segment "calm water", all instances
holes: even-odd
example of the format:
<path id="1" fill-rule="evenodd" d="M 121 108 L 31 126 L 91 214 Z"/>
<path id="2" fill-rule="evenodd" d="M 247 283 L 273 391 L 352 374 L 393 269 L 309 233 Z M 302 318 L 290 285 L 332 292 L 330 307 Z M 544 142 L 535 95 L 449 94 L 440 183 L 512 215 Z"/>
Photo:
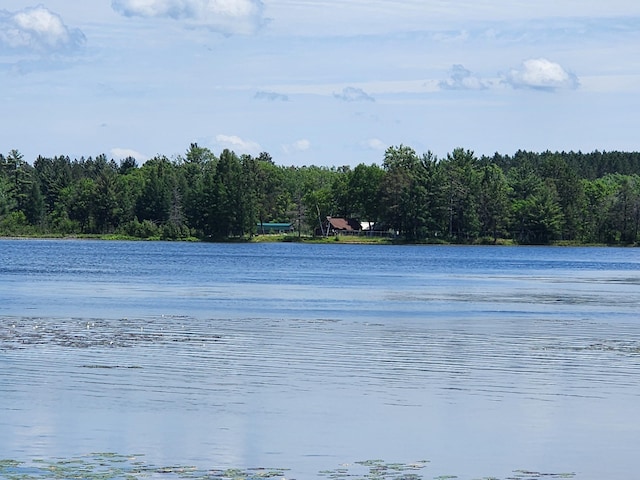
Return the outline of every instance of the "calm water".
<path id="1" fill-rule="evenodd" d="M 415 473 L 425 480 L 450 475 L 463 479 L 496 478 L 574 478 L 583 480 L 628 479 L 637 475 L 640 427 L 640 250 L 608 248 L 413 247 L 274 244 L 227 245 L 213 244 L 0 240 L 0 457 L 26 463 L 14 470 L 0 467 L 0 478 L 38 473 L 29 466 L 34 460 L 71 459 L 105 451 L 142 459 L 147 466 L 193 466 L 211 476 L 210 469 L 268 467 L 288 469 L 283 475 L 296 479 L 339 478 L 359 468 L 354 462 L 372 459 L 403 463 L 426 461 Z"/>

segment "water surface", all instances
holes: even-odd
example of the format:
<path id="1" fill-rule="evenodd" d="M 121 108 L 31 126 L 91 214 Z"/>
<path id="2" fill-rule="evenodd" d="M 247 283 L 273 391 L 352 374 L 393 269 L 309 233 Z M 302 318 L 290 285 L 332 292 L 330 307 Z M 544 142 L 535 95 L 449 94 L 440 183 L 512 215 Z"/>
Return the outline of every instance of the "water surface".
<path id="1" fill-rule="evenodd" d="M 426 479 L 455 474 L 458 478 L 538 478 L 543 474 L 582 479 L 626 479 L 635 474 L 640 433 L 638 418 L 640 397 L 640 255 L 636 249 L 606 248 L 391 246 L 267 244 L 206 244 L 125 242 L 1 240 L 0 255 L 0 458 L 21 462 L 23 475 L 35 459 L 97 459 L 96 455 L 134 456 L 153 466 L 191 465 L 204 476 L 213 469 L 279 467 L 287 478 L 307 479 L 346 476 L 372 466 L 355 462 L 377 459 L 406 466 L 424 462 L 412 473 Z"/>

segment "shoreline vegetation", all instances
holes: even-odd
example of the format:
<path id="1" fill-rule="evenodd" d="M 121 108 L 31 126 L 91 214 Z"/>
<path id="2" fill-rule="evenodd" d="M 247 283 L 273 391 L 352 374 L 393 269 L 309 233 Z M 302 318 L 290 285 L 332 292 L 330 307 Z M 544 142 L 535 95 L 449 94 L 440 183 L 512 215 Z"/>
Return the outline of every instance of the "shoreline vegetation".
<path id="1" fill-rule="evenodd" d="M 267 234 L 263 235 L 257 234 L 250 237 L 219 239 L 202 239 L 194 237 L 188 237 L 176 239 L 169 239 L 158 237 L 143 238 L 117 234 L 75 234 L 73 235 L 18 235 L 6 236 L 0 235 L 0 240 L 63 240 L 67 241 L 80 240 L 154 242 L 182 242 L 205 243 L 233 243 L 242 244 L 265 243 L 295 243 L 341 245 L 416 245 L 433 246 L 444 245 L 467 246 L 523 246 L 510 239 L 498 239 L 494 242 L 490 241 L 463 244 L 440 241 L 425 240 L 421 241 L 409 241 L 399 238 L 358 236 L 348 235 L 336 235 L 327 237 L 309 236 L 298 236 L 294 234 Z M 567 241 L 554 241 L 547 244 L 547 246 L 568 247 L 636 247 L 636 244 L 628 245 L 597 243 L 583 243 Z"/>
<path id="2" fill-rule="evenodd" d="M 440 159 L 430 152 L 419 155 L 411 148 L 403 145 L 387 148 L 381 163 L 354 167 L 278 166 L 266 151 L 255 157 L 225 150 L 218 155 L 193 143 L 184 155 L 172 159 L 159 155 L 140 165 L 132 156 L 117 162 L 102 155 L 71 160 L 68 156 L 39 157 L 30 164 L 17 149 L 0 156 L 0 238 L 76 238 L 122 240 L 167 240 L 217 242 L 288 242 L 390 244 L 531 245 L 604 245 L 637 246 L 640 241 L 640 152 L 517 152 L 513 155 L 476 156 L 472 151 L 459 148 Z M 330 218 L 367 225 L 367 232 L 330 232 Z M 266 224 L 289 226 L 286 235 L 262 234 Z"/>

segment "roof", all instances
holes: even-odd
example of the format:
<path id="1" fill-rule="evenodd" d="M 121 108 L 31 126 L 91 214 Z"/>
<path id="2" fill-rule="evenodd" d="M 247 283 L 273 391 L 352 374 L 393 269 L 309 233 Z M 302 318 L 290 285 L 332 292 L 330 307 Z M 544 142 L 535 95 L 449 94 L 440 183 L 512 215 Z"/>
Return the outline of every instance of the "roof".
<path id="1" fill-rule="evenodd" d="M 266 223 L 257 223 L 258 228 L 259 227 L 272 228 L 289 228 L 293 225 L 290 223 L 281 223 L 270 222 Z"/>
<path id="2" fill-rule="evenodd" d="M 327 220 L 332 228 L 336 230 L 351 231 L 358 231 L 362 229 L 361 225 L 357 220 L 353 219 L 337 218 L 331 217 L 327 217 Z"/>

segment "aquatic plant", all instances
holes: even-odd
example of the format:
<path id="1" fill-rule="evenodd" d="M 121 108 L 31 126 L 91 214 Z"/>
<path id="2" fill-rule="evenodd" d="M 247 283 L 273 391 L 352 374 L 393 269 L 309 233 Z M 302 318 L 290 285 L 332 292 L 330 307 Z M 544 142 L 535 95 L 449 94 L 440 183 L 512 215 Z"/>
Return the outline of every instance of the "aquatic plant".
<path id="1" fill-rule="evenodd" d="M 0 480 L 133 480 L 152 479 L 173 480 L 181 479 L 198 480 L 261 480 L 273 478 L 286 479 L 288 469 L 259 467 L 251 468 L 202 469 L 189 465 L 156 466 L 145 462 L 141 454 L 127 455 L 108 453 L 93 453 L 79 457 L 46 459 L 35 459 L 28 463 L 10 459 L 0 460 Z M 337 468 L 318 472 L 318 476 L 334 480 L 422 480 L 426 478 L 420 473 L 430 463 L 426 459 L 411 463 L 387 462 L 377 459 L 341 465 Z M 574 478 L 575 473 L 545 473 L 528 470 L 516 470 L 504 480 L 556 480 Z M 432 480 L 451 480 L 459 478 L 454 475 L 440 475 Z M 501 480 L 496 477 L 484 477 L 477 480 Z"/>

